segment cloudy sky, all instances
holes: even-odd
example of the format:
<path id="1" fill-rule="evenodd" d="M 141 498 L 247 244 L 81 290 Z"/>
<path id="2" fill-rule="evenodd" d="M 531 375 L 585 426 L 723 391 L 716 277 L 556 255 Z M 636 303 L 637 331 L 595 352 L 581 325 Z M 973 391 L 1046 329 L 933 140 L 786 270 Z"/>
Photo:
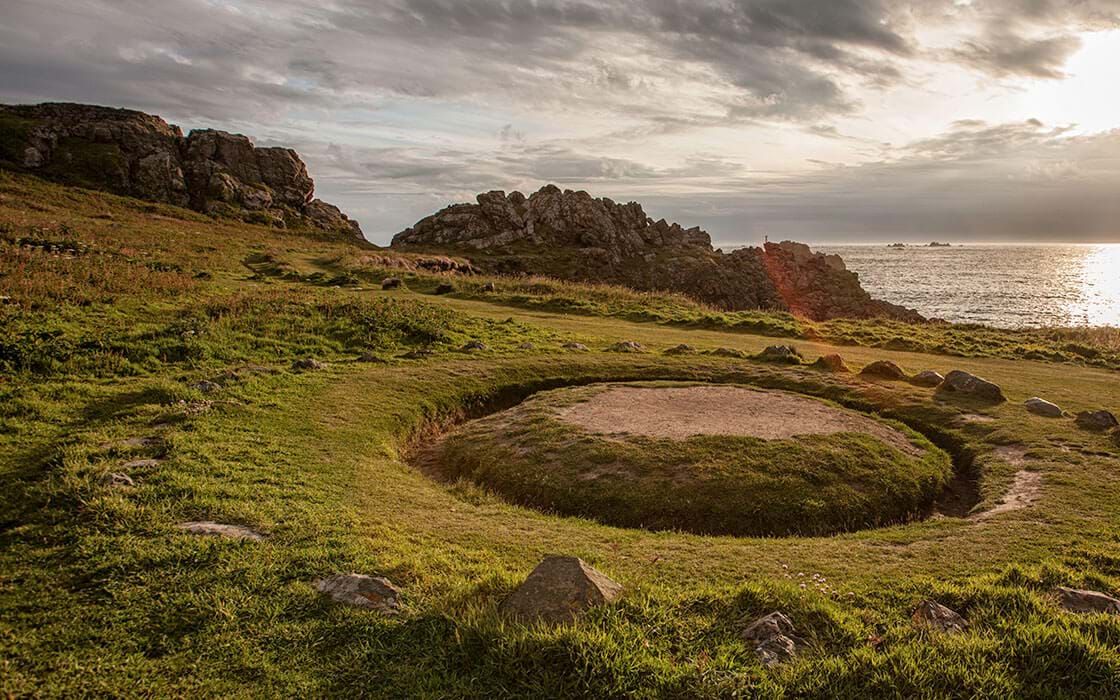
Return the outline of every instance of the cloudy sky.
<path id="1" fill-rule="evenodd" d="M 705 227 L 720 244 L 754 243 L 766 235 L 816 242 L 949 239 L 954 240 L 1120 241 L 1120 0 L 266 0 L 0 0 L 0 102 L 81 101 L 148 110 L 186 128 L 209 126 L 248 133 L 260 144 L 294 145 L 308 162 L 320 194 L 360 220 L 369 238 L 378 243 L 437 208 L 491 189 L 532 191 L 549 182 L 620 200 L 638 199 L 652 216 Z"/>

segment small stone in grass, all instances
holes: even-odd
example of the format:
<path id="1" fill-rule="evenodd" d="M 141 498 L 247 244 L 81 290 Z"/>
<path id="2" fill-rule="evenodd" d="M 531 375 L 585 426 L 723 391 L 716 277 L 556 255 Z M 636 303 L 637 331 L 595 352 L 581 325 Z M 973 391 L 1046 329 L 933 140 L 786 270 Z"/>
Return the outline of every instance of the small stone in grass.
<path id="1" fill-rule="evenodd" d="M 570 622 L 592 607 L 613 602 L 622 594 L 623 587 L 580 559 L 568 556 L 548 556 L 528 576 L 524 582 L 501 604 L 500 611 L 507 617 L 528 622 L 538 620 L 550 623 Z"/>
<path id="2" fill-rule="evenodd" d="M 400 288 L 403 283 L 401 279 L 397 277 L 390 277 L 382 280 L 381 285 L 381 289 L 386 290 Z"/>
<path id="3" fill-rule="evenodd" d="M 112 473 L 105 473 L 99 480 L 102 485 L 113 487 L 131 487 L 135 486 L 134 480 L 126 474 Z"/>
<path id="4" fill-rule="evenodd" d="M 934 601 L 927 600 L 919 604 L 912 616 L 912 620 L 915 626 L 929 628 L 939 632 L 948 633 L 959 633 L 965 631 L 968 625 L 965 619 L 957 613 L 949 608 Z"/>
<path id="5" fill-rule="evenodd" d="M 465 352 L 484 351 L 488 349 L 487 345 L 481 341 L 477 340 L 472 340 L 465 344 L 461 349 L 461 351 Z"/>
<path id="6" fill-rule="evenodd" d="M 905 380 L 907 376 L 900 366 L 893 362 L 888 360 L 880 360 L 872 363 L 864 367 L 860 373 L 862 376 L 869 376 L 897 381 Z"/>
<path id="7" fill-rule="evenodd" d="M 325 364 L 313 358 L 302 358 L 295 360 L 292 364 L 292 368 L 296 370 L 320 370 L 325 368 Z"/>
<path id="8" fill-rule="evenodd" d="M 563 345 L 563 348 L 573 351 L 582 352 L 588 352 L 589 348 L 585 345 L 575 342 L 570 342 Z"/>
<path id="9" fill-rule="evenodd" d="M 378 611 L 387 614 L 396 614 L 400 608 L 400 589 L 386 578 L 353 573 L 336 575 L 316 581 L 315 589 L 337 602 Z"/>
<path id="10" fill-rule="evenodd" d="M 1062 416 L 1063 412 L 1061 408 L 1055 404 L 1038 397 L 1033 397 L 1024 402 L 1026 409 L 1031 413 L 1045 417 L 1057 418 Z"/>
<path id="11" fill-rule="evenodd" d="M 202 393 L 212 393 L 221 390 L 222 387 L 218 384 L 214 382 L 204 380 L 191 385 L 191 388 L 199 391 Z"/>
<path id="12" fill-rule="evenodd" d="M 263 540 L 265 536 L 253 530 L 242 526 L 218 523 L 211 521 L 192 521 L 181 523 L 176 527 L 191 534 L 201 536 L 211 536 L 242 540 Z"/>
<path id="13" fill-rule="evenodd" d="M 918 387 L 934 388 L 940 385 L 944 380 L 944 376 L 935 371 L 928 370 L 919 373 L 911 379 L 911 383 Z"/>
<path id="14" fill-rule="evenodd" d="M 1113 615 L 1120 615 L 1120 599 L 1096 591 L 1075 589 L 1066 587 L 1058 587 L 1059 605 L 1064 609 L 1071 612 L 1086 614 L 1095 613 L 1101 613 Z"/>
<path id="15" fill-rule="evenodd" d="M 1117 420 L 1113 414 L 1107 411 L 1101 410 L 1096 411 L 1084 411 L 1077 414 L 1075 419 L 1076 425 L 1084 429 L 1099 431 L 1108 430 L 1118 426 Z"/>

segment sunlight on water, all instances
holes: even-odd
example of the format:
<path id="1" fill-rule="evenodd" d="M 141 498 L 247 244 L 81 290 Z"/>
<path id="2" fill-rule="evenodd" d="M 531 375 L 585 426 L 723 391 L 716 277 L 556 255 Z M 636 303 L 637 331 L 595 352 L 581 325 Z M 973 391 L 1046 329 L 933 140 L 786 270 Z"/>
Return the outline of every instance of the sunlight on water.
<path id="1" fill-rule="evenodd" d="M 912 247 L 892 250 L 884 246 L 821 246 L 820 251 L 840 254 L 849 268 L 859 274 L 864 286 L 873 296 L 914 308 L 928 317 L 958 322 L 1011 327 L 1050 325 L 1120 325 L 1120 245 L 980 245 L 945 248 Z"/>

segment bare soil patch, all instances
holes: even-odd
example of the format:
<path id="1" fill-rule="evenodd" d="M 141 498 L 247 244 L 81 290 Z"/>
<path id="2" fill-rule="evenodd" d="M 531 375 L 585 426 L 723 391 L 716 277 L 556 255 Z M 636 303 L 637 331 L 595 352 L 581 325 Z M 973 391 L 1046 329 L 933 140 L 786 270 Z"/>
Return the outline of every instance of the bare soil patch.
<path id="1" fill-rule="evenodd" d="M 813 399 L 780 392 L 762 391 L 738 387 L 702 386 L 645 388 L 621 386 L 608 389 L 583 402 L 558 409 L 558 415 L 565 421 L 589 431 L 604 434 L 625 434 L 674 439 L 683 439 L 698 435 L 734 435 L 776 440 L 806 435 L 827 435 L 839 433 L 860 433 L 875 437 L 910 455 L 921 455 L 922 451 L 910 442 L 906 435 L 872 418 L 853 411 L 834 407 Z"/>

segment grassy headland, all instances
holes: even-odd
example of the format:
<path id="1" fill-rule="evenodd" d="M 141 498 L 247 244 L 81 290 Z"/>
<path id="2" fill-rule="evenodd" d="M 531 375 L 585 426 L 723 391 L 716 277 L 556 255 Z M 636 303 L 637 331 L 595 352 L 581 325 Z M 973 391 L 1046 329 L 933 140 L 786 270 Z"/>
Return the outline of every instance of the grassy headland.
<path id="1" fill-rule="evenodd" d="M 857 322 L 810 324 L 783 315 L 717 313 L 678 297 L 531 280 L 494 280 L 496 291 L 483 292 L 483 280 L 412 271 L 407 265 L 353 266 L 364 246 L 319 235 L 270 229 L 0 173 L 0 430 L 0 610 L 0 692 L 13 696 L 98 696 L 683 697 L 1114 697 L 1120 694 L 1120 617 L 1062 613 L 1051 592 L 1059 584 L 1120 593 L 1120 449 L 1109 435 L 1082 431 L 1069 420 L 1034 417 L 1019 405 L 1028 396 L 1043 395 L 1071 411 L 1117 407 L 1116 331 L 1019 331 Z M 520 507 L 469 481 L 449 486 L 429 480 L 402 460 L 408 449 L 451 423 L 509 405 L 543 389 L 605 381 L 709 379 L 800 391 L 904 422 L 952 453 L 978 490 L 977 513 L 995 506 L 1021 470 L 1041 474 L 1041 490 L 1032 506 L 984 519 L 948 517 L 827 537 L 715 537 L 609 526 Z M 910 370 L 963 368 L 1000 383 L 1011 402 L 994 407 L 935 395 L 928 389 L 702 354 L 667 357 L 660 352 L 681 343 L 754 352 L 788 336 L 808 358 L 839 351 L 853 367 L 888 358 Z M 501 619 L 496 607 L 544 555 L 579 555 L 627 587 L 622 600 L 566 627 L 520 626 Z M 348 571 L 386 575 L 404 590 L 405 610 L 393 619 L 328 603 L 310 585 L 315 578 Z M 739 634 L 746 622 L 778 608 L 787 612 L 811 645 L 802 659 L 776 670 L 764 670 Z M 913 628 L 908 613 L 927 597 L 964 613 L 971 628 L 962 635 L 939 636 Z M 268 534 L 258 542 L 191 537 L 174 526 L 184 520 L 230 521 Z M 600 352 L 618 340 L 639 340 L 650 353 L 628 355 Z M 136 486 L 117 489 L 100 482 L 110 472 L 127 472 Z M 405 277 L 405 288 L 383 292 L 376 282 L 387 272 Z M 319 371 L 292 370 L 291 361 L 311 355 L 328 365 Z M 262 255 L 290 267 L 291 276 L 259 270 Z M 419 347 L 435 352 L 418 360 L 397 357 Z M 587 354 L 562 349 L 569 340 L 590 346 Z M 434 287 L 449 280 L 457 291 L 437 297 Z M 472 339 L 487 349 L 460 351 Z M 203 394 L 203 379 L 221 387 Z"/>

